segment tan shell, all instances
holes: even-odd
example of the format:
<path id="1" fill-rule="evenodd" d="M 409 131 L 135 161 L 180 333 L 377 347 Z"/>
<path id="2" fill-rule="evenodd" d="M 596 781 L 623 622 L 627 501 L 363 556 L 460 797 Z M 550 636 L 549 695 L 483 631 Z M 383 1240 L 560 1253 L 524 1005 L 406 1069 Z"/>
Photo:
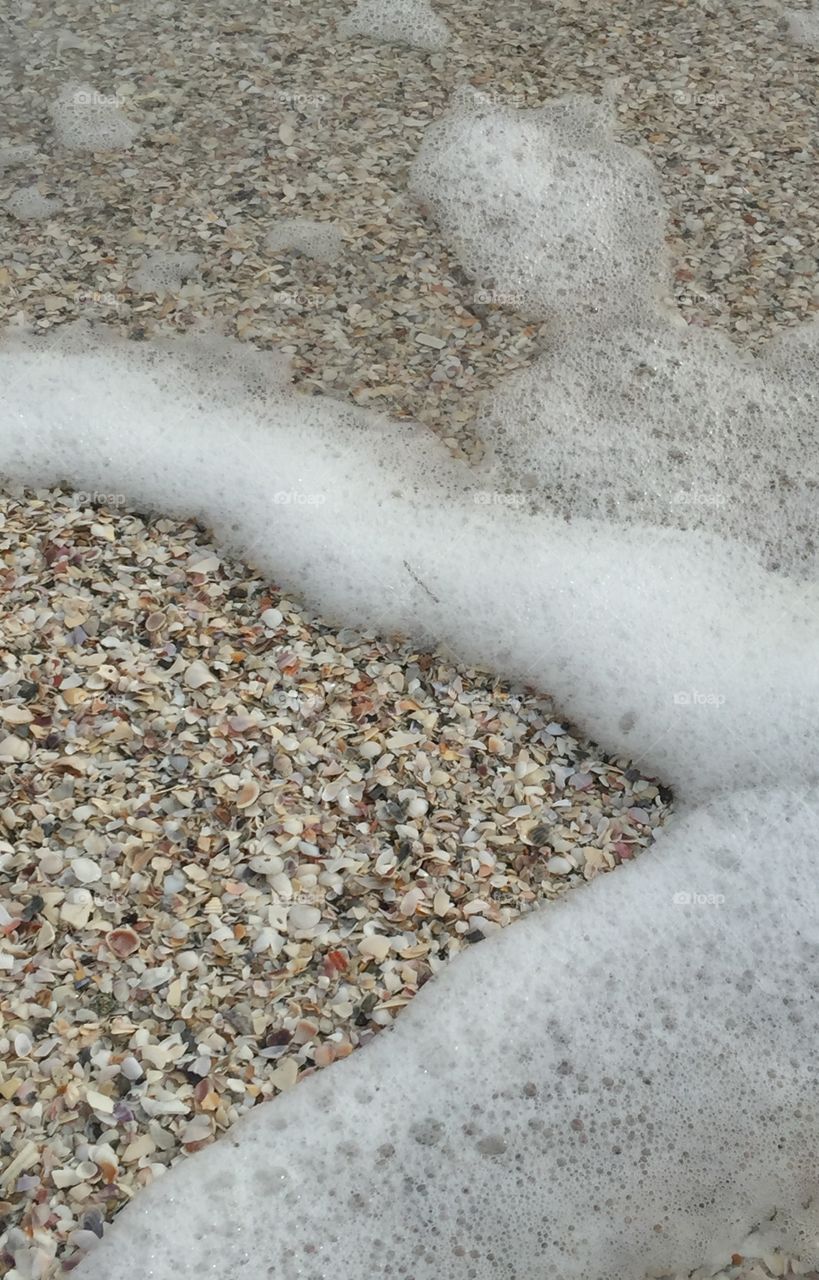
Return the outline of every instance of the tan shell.
<path id="1" fill-rule="evenodd" d="M 122 928 L 113 930 L 107 934 L 105 940 L 107 945 L 114 955 L 123 959 L 134 953 L 139 948 L 140 940 L 136 932 L 130 928 Z"/>

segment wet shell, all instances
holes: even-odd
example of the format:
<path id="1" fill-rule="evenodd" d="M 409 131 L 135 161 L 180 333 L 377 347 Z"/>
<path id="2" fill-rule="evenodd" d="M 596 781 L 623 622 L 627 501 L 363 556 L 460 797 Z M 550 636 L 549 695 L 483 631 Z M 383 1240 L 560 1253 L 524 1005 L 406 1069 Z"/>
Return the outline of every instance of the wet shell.
<path id="1" fill-rule="evenodd" d="M 113 930 L 107 934 L 105 941 L 108 947 L 114 955 L 121 959 L 126 958 L 138 950 L 140 943 L 139 937 L 133 929 L 127 928 Z"/>
<path id="2" fill-rule="evenodd" d="M 257 800 L 260 793 L 260 788 L 258 783 L 254 779 L 242 784 L 237 793 L 236 798 L 237 807 L 241 809 L 248 807 L 253 804 Z"/>

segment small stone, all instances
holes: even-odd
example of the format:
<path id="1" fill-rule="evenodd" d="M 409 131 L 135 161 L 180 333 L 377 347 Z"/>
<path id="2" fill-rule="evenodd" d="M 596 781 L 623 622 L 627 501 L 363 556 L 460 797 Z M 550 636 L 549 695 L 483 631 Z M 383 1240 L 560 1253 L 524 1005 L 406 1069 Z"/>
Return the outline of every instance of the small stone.
<path id="1" fill-rule="evenodd" d="M 415 334 L 415 341 L 419 344 L 435 349 L 441 349 L 447 346 L 446 340 L 433 335 L 423 332 L 419 332 Z"/>
<path id="2" fill-rule="evenodd" d="M 550 874 L 559 875 L 567 875 L 575 869 L 572 863 L 566 857 L 559 855 L 555 855 L 547 860 L 546 865 L 546 869 Z"/>

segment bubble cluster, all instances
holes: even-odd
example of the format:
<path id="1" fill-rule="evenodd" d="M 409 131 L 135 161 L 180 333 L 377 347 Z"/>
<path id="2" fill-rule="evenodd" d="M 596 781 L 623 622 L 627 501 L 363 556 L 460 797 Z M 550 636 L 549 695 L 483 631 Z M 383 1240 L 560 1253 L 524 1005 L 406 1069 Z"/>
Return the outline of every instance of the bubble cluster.
<path id="1" fill-rule="evenodd" d="M 358 0 L 356 6 L 346 18 L 339 23 L 339 33 L 346 38 L 362 36 L 389 43 L 405 44 L 429 51 L 437 51 L 446 47 L 451 39 L 449 29 L 444 21 L 434 10 L 428 0 Z"/>
<path id="2" fill-rule="evenodd" d="M 343 248 L 343 235 L 340 227 L 335 223 L 304 218 L 278 219 L 272 226 L 265 239 L 265 247 L 271 251 L 294 250 L 318 261 L 331 262 L 339 257 Z"/>
<path id="3" fill-rule="evenodd" d="M 131 288 L 140 292 L 159 293 L 178 291 L 189 278 L 197 275 L 201 261 L 201 255 L 195 252 L 181 252 L 155 251 L 146 255 L 142 262 L 130 279 Z"/>
<path id="4" fill-rule="evenodd" d="M 551 348 L 533 367 L 506 381 L 488 399 L 477 428 L 490 447 L 499 479 L 536 492 L 541 507 L 569 518 L 585 517 L 707 531 L 757 548 L 765 566 L 814 580 L 819 566 L 819 455 L 814 447 L 819 390 L 815 367 L 819 344 L 819 324 L 805 325 L 782 335 L 755 361 L 718 333 L 690 328 L 662 298 L 669 291 L 664 239 L 668 216 L 653 168 L 641 154 L 612 140 L 607 110 L 584 99 L 567 98 L 532 112 L 458 111 L 429 130 L 411 176 L 413 189 L 432 209 L 467 267 L 480 283 L 519 294 L 523 309 L 554 320 Z"/>
<path id="5" fill-rule="evenodd" d="M 51 112 L 56 141 L 64 147 L 72 150 L 95 152 L 123 150 L 131 146 L 139 132 L 137 126 L 124 115 L 116 95 L 101 93 L 88 84 L 72 84 L 65 87 L 52 105 Z"/>
<path id="6" fill-rule="evenodd" d="M 37 184 L 33 184 L 14 191 L 5 202 L 5 208 L 17 221 L 37 221 L 49 219 L 62 209 L 62 202 L 58 199 L 44 195 Z"/>
<path id="7" fill-rule="evenodd" d="M 784 16 L 790 36 L 798 43 L 813 49 L 819 48 L 819 9 L 814 2 L 813 8 L 806 10 L 795 10 L 785 9 Z"/>

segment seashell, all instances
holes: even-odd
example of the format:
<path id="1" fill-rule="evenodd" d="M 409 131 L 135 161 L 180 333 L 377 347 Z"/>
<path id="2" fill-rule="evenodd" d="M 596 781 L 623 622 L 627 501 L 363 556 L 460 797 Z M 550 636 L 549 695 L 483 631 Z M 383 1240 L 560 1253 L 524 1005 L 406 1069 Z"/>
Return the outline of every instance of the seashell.
<path id="1" fill-rule="evenodd" d="M 241 809 L 250 806 L 257 800 L 260 793 L 259 783 L 254 780 L 249 780 L 240 787 L 236 795 L 236 799 L 237 807 Z"/>
<path id="2" fill-rule="evenodd" d="M 133 929 L 127 927 L 113 930 L 106 935 L 105 942 L 114 955 L 122 960 L 137 951 L 140 945 L 140 938 Z"/>

